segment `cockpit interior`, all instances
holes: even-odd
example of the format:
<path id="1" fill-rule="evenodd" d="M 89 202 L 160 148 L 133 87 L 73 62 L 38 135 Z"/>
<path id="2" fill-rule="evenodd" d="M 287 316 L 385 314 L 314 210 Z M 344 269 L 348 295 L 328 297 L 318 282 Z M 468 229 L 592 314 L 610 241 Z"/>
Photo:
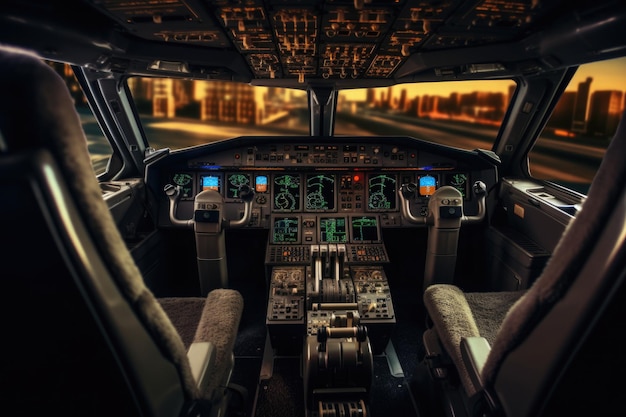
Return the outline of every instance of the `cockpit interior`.
<path id="1" fill-rule="evenodd" d="M 0 150 L 1 286 L 8 302 L 1 308 L 8 352 L 0 356 L 0 408 L 21 415 L 184 417 L 546 417 L 574 414 L 621 415 L 624 409 L 619 381 L 626 370 L 622 324 L 626 276 L 626 6 L 622 0 L 576 1 L 552 0 L 6 0 L 0 7 Z"/>

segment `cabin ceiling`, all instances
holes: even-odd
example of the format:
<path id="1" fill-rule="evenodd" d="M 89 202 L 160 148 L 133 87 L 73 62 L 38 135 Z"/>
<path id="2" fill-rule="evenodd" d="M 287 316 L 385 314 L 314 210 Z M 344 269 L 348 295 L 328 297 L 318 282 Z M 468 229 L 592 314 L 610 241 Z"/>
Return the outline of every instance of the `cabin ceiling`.
<path id="1" fill-rule="evenodd" d="M 458 0 L 426 1 L 374 0 L 368 2 L 342 1 L 215 1 L 210 4 L 201 1 L 163 0 L 144 3 L 120 0 L 103 0 L 95 3 L 97 7 L 109 15 L 130 33 L 151 41 L 199 45 L 209 48 L 234 48 L 243 55 L 254 77 L 261 78 L 388 78 L 416 51 L 432 51 L 510 41 L 522 37 L 531 25 L 539 23 L 550 11 L 536 1 L 526 0 L 507 2 L 500 0 L 483 0 L 463 3 Z"/>

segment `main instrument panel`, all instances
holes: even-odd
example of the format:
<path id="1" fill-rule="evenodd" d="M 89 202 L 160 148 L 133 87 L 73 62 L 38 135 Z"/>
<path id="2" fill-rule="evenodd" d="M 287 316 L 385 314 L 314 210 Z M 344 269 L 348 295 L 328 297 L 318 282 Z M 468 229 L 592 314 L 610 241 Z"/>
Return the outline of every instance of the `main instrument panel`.
<path id="1" fill-rule="evenodd" d="M 437 188 L 449 186 L 457 190 L 441 189 L 442 193 L 454 192 L 455 207 L 461 203 L 466 216 L 479 212 L 479 200 L 471 185 L 478 180 L 490 188 L 496 183 L 497 158 L 487 151 L 465 151 L 407 137 L 331 137 L 327 138 L 299 137 L 242 137 L 164 154 L 147 164 L 146 184 L 157 200 L 159 227 L 190 226 L 195 218 L 197 251 L 203 251 L 203 271 L 208 271 L 211 261 L 220 257 L 218 251 L 208 255 L 207 234 L 198 228 L 198 214 L 219 207 L 222 223 L 250 229 L 266 229 L 268 233 L 265 257 L 266 278 L 269 290 L 266 319 L 272 348 L 281 353 L 302 353 L 304 333 L 312 337 L 325 328 L 367 325 L 369 344 L 375 353 L 382 353 L 388 343 L 396 318 L 384 265 L 390 262 L 383 236 L 384 228 L 419 227 L 416 218 L 429 216 L 429 201 L 438 202 Z M 412 194 L 403 193 L 403 184 L 411 184 Z M 453 207 L 444 204 L 444 215 Z M 210 218 L 211 225 L 220 221 Z"/>
<path id="2" fill-rule="evenodd" d="M 402 219 L 399 191 L 402 184 L 415 183 L 418 192 L 410 201 L 412 213 L 426 217 L 429 198 L 437 188 L 446 185 L 458 189 L 464 198 L 464 208 L 470 215 L 478 209 L 470 185 L 475 181 L 483 181 L 489 188 L 496 180 L 497 157 L 487 151 L 467 151 L 406 137 L 242 137 L 172 152 L 148 164 L 146 182 L 156 196 L 160 195 L 159 226 L 169 227 L 167 199 L 162 188 L 167 184 L 179 186 L 180 194 L 176 215 L 180 220 L 193 217 L 193 200 L 203 190 L 215 190 L 223 196 L 228 218 L 240 219 L 243 204 L 239 193 L 244 185 L 254 190 L 252 217 L 247 227 L 269 229 L 274 244 L 305 244 L 309 243 L 375 241 L 380 240 L 380 228 L 412 226 Z"/>

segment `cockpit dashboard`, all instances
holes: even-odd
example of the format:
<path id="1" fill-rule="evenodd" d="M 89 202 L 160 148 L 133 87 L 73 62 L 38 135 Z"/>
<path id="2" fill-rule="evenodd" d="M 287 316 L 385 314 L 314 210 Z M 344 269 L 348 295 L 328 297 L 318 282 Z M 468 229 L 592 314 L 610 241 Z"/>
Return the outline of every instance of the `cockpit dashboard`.
<path id="1" fill-rule="evenodd" d="M 478 211 L 478 204 L 471 185 L 476 181 L 483 181 L 488 189 L 496 183 L 498 159 L 492 152 L 483 150 L 463 150 L 409 137 L 240 137 L 170 152 L 149 162 L 146 171 L 146 183 L 158 202 L 158 224 L 165 228 L 171 226 L 168 203 L 163 188 L 169 184 L 179 187 L 180 195 L 175 215 L 180 219 L 192 219 L 194 198 L 199 192 L 210 189 L 217 191 L 223 197 L 226 217 L 236 220 L 242 216 L 243 206 L 240 191 L 244 185 L 254 190 L 251 220 L 245 227 L 267 229 L 270 234 L 270 243 L 278 245 L 303 245 L 325 243 L 376 243 L 381 241 L 381 231 L 386 228 L 420 227 L 402 218 L 399 190 L 403 184 L 414 183 L 417 193 L 409 200 L 411 212 L 418 216 L 427 216 L 429 199 L 436 189 L 445 185 L 455 187 L 462 195 L 465 214 L 472 215 Z"/>

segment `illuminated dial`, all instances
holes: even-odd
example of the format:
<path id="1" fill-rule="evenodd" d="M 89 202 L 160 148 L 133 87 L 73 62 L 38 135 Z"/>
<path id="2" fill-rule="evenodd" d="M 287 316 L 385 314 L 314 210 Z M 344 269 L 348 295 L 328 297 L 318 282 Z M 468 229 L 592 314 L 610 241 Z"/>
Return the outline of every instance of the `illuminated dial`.
<path id="1" fill-rule="evenodd" d="M 244 174 L 231 174 L 233 175 L 229 175 L 228 180 L 231 185 L 237 187 L 251 183 L 250 182 L 250 180 L 248 176 Z"/>
<path id="2" fill-rule="evenodd" d="M 193 195 L 193 179 L 192 175 L 185 173 L 176 173 L 172 176 L 172 180 L 180 189 L 180 197 L 184 199 L 187 198 L 191 198 Z"/>
<path id="3" fill-rule="evenodd" d="M 189 174 L 182 173 L 178 173 L 173 175 L 172 179 L 176 185 L 184 186 L 192 182 L 192 176 Z"/>
<path id="4" fill-rule="evenodd" d="M 466 183 L 467 179 L 467 175 L 463 174 L 455 174 L 450 177 L 450 185 L 457 187 L 463 186 Z"/>
<path id="5" fill-rule="evenodd" d="M 227 177 L 228 186 L 226 192 L 226 196 L 229 198 L 239 198 L 242 187 L 250 184 L 250 176 L 247 174 L 236 173 L 230 174 Z"/>

